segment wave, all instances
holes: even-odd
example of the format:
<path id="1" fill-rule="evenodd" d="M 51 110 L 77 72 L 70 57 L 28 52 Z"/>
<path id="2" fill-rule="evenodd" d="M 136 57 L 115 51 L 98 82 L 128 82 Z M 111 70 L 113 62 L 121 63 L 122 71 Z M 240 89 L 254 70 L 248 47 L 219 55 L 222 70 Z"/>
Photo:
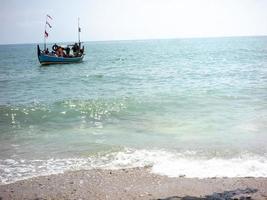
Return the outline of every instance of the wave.
<path id="1" fill-rule="evenodd" d="M 232 177 L 267 177 L 267 158 L 265 154 L 261 156 L 247 153 L 234 157 L 228 159 L 220 157 L 208 158 L 198 158 L 198 153 L 194 151 L 189 151 L 181 153 L 162 150 L 148 150 L 124 149 L 124 151 L 109 153 L 105 155 L 101 154 L 85 158 L 71 158 L 59 159 L 37 160 L 18 160 L 10 159 L 0 160 L 0 184 L 6 184 L 33 177 L 62 173 L 66 171 L 84 170 L 88 170 L 97 168 L 102 169 L 108 169 L 112 170 L 119 169 L 141 167 L 151 167 L 151 172 L 156 174 L 165 175 L 171 177 L 180 177 L 180 176 L 192 178 Z"/>

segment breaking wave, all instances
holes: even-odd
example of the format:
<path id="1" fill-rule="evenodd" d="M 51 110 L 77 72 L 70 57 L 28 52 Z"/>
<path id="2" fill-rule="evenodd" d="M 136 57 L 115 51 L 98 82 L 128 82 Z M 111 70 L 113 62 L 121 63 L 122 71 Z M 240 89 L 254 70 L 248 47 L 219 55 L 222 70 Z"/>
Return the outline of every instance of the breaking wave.
<path id="1" fill-rule="evenodd" d="M 198 158 L 198 153 L 193 151 L 189 151 L 181 153 L 165 151 L 166 150 L 144 150 L 126 149 L 122 151 L 114 153 L 109 153 L 105 155 L 100 155 L 84 158 L 48 159 L 50 160 L 14 160 L 12 159 L 0 160 L 0 178 L 1 184 L 5 184 L 33 177 L 61 173 L 68 171 L 97 169 L 108 169 L 112 170 L 125 168 L 146 167 L 151 167 L 151 172 L 157 174 L 173 177 L 205 178 L 218 177 L 267 177 L 267 160 L 266 155 L 260 156 L 247 153 L 234 157 L 225 159 L 221 157 L 207 158 Z"/>

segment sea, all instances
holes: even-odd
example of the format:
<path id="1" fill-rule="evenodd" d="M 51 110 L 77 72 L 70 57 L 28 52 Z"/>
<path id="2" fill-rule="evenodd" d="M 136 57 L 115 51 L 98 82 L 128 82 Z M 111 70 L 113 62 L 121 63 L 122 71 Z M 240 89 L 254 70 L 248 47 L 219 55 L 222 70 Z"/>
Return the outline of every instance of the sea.
<path id="1" fill-rule="evenodd" d="M 148 167 L 152 173 L 174 177 L 204 178 L 221 177 L 267 177 L 267 37 L 256 37 L 193 38 L 177 39 L 87 42 L 83 43 L 86 53 L 83 63 L 41 66 L 38 62 L 36 44 L 0 45 L 0 185 L 34 177 L 61 173 L 68 171 L 98 169 L 116 169 L 142 167 Z"/>

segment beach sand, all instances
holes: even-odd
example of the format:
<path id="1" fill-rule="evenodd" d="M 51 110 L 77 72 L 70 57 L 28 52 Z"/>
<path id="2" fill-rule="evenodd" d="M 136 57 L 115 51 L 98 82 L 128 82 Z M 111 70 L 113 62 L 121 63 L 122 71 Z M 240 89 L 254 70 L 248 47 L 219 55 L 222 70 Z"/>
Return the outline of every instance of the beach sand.
<path id="1" fill-rule="evenodd" d="M 5 185 L 0 186 L 0 200 L 11 199 L 98 199 L 161 199 L 168 200 L 181 199 L 185 200 L 212 199 L 267 199 L 267 178 L 214 178 L 202 179 L 181 177 L 177 178 L 171 178 L 150 173 L 150 168 L 136 168 L 132 169 L 112 170 L 101 170 L 97 169 L 93 170 L 69 171 L 61 174 L 37 177 Z"/>

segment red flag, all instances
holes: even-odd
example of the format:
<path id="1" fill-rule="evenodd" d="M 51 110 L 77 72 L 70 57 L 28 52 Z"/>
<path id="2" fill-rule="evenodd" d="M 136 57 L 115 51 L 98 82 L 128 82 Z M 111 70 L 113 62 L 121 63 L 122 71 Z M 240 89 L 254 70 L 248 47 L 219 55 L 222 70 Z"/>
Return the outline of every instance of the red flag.
<path id="1" fill-rule="evenodd" d="M 48 34 L 45 29 L 45 36 L 47 39 L 48 36 Z"/>
<path id="2" fill-rule="evenodd" d="M 46 16 L 52 20 L 52 17 L 51 16 L 47 14 L 48 15 Z"/>
<path id="3" fill-rule="evenodd" d="M 52 28 L 52 27 L 46 20 L 46 24 L 50 27 L 48 28 Z"/>

